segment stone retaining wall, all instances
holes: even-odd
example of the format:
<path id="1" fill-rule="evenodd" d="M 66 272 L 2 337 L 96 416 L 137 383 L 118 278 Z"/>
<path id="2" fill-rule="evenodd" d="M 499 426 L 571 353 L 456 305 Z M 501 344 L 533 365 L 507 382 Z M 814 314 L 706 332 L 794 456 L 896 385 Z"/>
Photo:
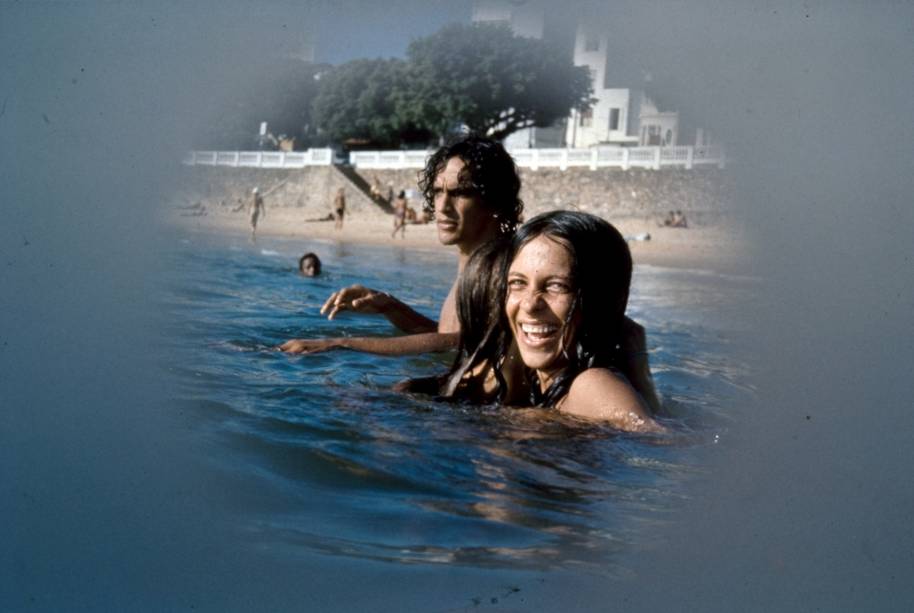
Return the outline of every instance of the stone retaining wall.
<path id="1" fill-rule="evenodd" d="M 527 219 L 541 212 L 561 208 L 576 209 L 598 214 L 608 219 L 629 218 L 657 219 L 676 209 L 683 211 L 691 224 L 714 225 L 730 212 L 733 195 L 726 179 L 726 169 L 665 169 L 657 170 L 635 169 L 603 169 L 594 171 L 574 168 L 563 171 L 557 169 L 521 170 L 522 192 Z M 178 204 L 185 205 L 201 202 L 207 207 L 232 208 L 249 197 L 252 186 L 259 186 L 269 207 L 285 207 L 300 208 L 304 218 L 319 218 L 328 214 L 337 187 L 346 186 L 347 207 L 352 214 L 362 217 L 385 217 L 389 216 L 359 190 L 355 188 L 341 172 L 332 167 L 310 167 L 302 169 L 270 169 L 188 166 Z M 363 170 L 360 174 L 370 184 L 377 178 L 385 195 L 390 187 L 396 193 L 402 189 L 418 190 L 416 169 L 403 170 Z M 421 193 L 409 202 L 416 210 L 422 206 Z"/>
<path id="2" fill-rule="evenodd" d="M 308 167 L 301 169 L 272 169 L 194 166 L 184 168 L 179 190 L 175 198 L 177 206 L 184 206 L 200 204 L 211 210 L 229 210 L 241 203 L 249 202 L 252 188 L 258 186 L 264 198 L 268 211 L 273 208 L 299 208 L 304 219 L 315 219 L 325 217 L 330 211 L 338 187 L 344 187 L 348 213 L 364 218 L 372 217 L 387 218 L 386 214 L 362 192 L 354 188 L 347 178 L 334 167 Z"/>
<path id="3" fill-rule="evenodd" d="M 521 196 L 525 203 L 525 216 L 529 218 L 539 213 L 559 208 L 583 210 L 611 219 L 621 217 L 652 219 L 665 216 L 670 210 L 681 210 L 690 221 L 705 225 L 712 225 L 732 209 L 733 195 L 726 179 L 726 171 L 714 168 L 685 170 L 681 169 L 648 170 L 644 169 L 605 169 L 595 170 L 573 168 L 562 171 L 557 169 L 521 170 L 522 187 Z M 389 184 L 396 192 L 402 189 L 417 189 L 417 170 L 363 170 L 361 173 L 370 184 L 376 176 L 386 194 Z M 422 204 L 419 196 L 410 203 L 417 208 Z"/>

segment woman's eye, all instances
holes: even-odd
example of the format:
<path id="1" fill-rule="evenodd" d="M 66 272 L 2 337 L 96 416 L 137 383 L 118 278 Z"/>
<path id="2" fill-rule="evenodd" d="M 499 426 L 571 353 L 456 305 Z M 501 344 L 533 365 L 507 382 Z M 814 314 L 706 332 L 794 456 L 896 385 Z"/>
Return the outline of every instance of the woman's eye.
<path id="1" fill-rule="evenodd" d="M 551 293 L 568 293 L 571 289 L 567 284 L 560 282 L 550 282 L 546 287 L 547 291 Z"/>
<path id="2" fill-rule="evenodd" d="M 525 288 L 525 281 L 518 279 L 508 280 L 508 288 L 511 290 L 519 290 Z"/>

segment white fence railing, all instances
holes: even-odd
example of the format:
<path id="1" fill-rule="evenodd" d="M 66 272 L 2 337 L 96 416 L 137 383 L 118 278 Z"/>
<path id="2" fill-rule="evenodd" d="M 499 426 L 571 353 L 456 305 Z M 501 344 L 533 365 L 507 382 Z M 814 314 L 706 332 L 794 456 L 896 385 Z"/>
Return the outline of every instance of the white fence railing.
<path id="1" fill-rule="evenodd" d="M 715 165 L 721 168 L 725 166 L 725 153 L 721 146 L 678 146 L 673 147 L 601 147 L 582 149 L 512 149 L 510 153 L 519 167 L 532 169 L 551 168 L 587 167 L 593 170 L 606 167 L 659 169 L 663 167 L 680 167 L 691 169 L 697 166 Z M 189 165 L 270 168 L 302 168 L 308 166 L 328 166 L 334 163 L 333 149 L 326 148 L 295 152 L 265 151 L 191 151 L 182 162 Z M 406 151 L 362 151 L 349 153 L 349 161 L 352 166 L 365 169 L 416 169 L 423 168 L 432 151 L 410 150 Z"/>
<path id="2" fill-rule="evenodd" d="M 715 165 L 723 169 L 726 157 L 721 146 L 679 146 L 674 147 L 600 147 L 584 149 L 512 149 L 510 153 L 519 167 L 535 170 L 542 168 L 557 168 L 564 170 L 570 167 L 587 167 L 593 170 L 604 167 L 659 169 L 663 167 L 682 167 L 688 169 L 703 165 Z M 350 153 L 349 160 L 353 167 L 368 169 L 399 169 L 422 168 L 431 151 L 361 151 Z"/>
<path id="3" fill-rule="evenodd" d="M 302 168 L 308 166 L 330 166 L 333 162 L 333 149 L 311 149 L 301 152 L 265 151 L 191 151 L 182 162 L 188 165 L 243 167 L 270 168 Z"/>

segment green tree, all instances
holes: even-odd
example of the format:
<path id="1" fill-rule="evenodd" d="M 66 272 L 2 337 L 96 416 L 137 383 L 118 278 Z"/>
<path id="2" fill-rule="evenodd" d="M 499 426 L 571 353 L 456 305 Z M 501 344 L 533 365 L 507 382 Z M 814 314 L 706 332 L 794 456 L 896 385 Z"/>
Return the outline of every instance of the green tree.
<path id="1" fill-rule="evenodd" d="M 458 124 L 464 124 L 472 131 L 501 140 L 517 130 L 533 126 L 546 127 L 568 114 L 572 108 L 582 110 L 590 107 L 592 88 L 588 68 L 573 65 L 572 57 L 542 40 L 515 36 L 507 26 L 492 24 L 449 25 L 435 34 L 413 41 L 408 48 L 408 89 L 396 92 L 397 112 L 402 121 L 425 127 L 436 135 L 445 136 Z"/>
<path id="2" fill-rule="evenodd" d="M 357 140 L 379 146 L 397 146 L 405 140 L 427 140 L 429 133 L 411 122 L 399 112 L 397 101 L 408 88 L 406 63 L 402 60 L 393 59 L 352 60 L 321 75 L 320 90 L 313 103 L 313 116 L 322 134 L 338 141 Z"/>

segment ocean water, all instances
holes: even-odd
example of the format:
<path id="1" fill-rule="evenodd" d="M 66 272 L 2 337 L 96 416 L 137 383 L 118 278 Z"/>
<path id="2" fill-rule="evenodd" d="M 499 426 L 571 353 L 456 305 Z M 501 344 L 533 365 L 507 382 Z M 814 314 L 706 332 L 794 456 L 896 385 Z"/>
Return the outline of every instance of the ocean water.
<path id="1" fill-rule="evenodd" d="M 726 316 L 752 297 L 755 281 L 700 271 L 636 266 L 629 314 L 646 327 L 655 382 L 667 408 L 662 419 L 674 433 L 667 437 L 636 436 L 542 411 L 456 405 L 391 391 L 390 386 L 401 379 L 440 372 L 448 366 L 450 354 L 389 358 L 341 350 L 294 357 L 273 349 L 288 338 L 348 335 L 390 335 L 396 332 L 382 317 L 346 313 L 329 322 L 317 311 L 333 290 L 356 282 L 389 291 L 434 319 L 455 271 L 455 257 L 445 250 L 413 251 L 396 246 L 364 246 L 280 239 L 248 240 L 191 233 L 178 239 L 169 261 L 171 277 L 162 307 L 170 322 L 162 340 L 170 361 L 164 367 L 174 379 L 174 405 L 185 416 L 188 435 L 221 482 L 220 497 L 241 547 L 283 559 L 326 557 L 392 564 L 542 571 L 575 569 L 598 575 L 625 575 L 627 553 L 654 546 L 655 527 L 673 521 L 693 479 L 701 476 L 705 459 L 725 437 L 734 407 L 752 402 L 751 374 L 731 346 L 740 333 L 739 324 Z M 320 254 L 325 272 L 318 278 L 302 278 L 296 271 L 297 257 L 307 249 Z"/>

